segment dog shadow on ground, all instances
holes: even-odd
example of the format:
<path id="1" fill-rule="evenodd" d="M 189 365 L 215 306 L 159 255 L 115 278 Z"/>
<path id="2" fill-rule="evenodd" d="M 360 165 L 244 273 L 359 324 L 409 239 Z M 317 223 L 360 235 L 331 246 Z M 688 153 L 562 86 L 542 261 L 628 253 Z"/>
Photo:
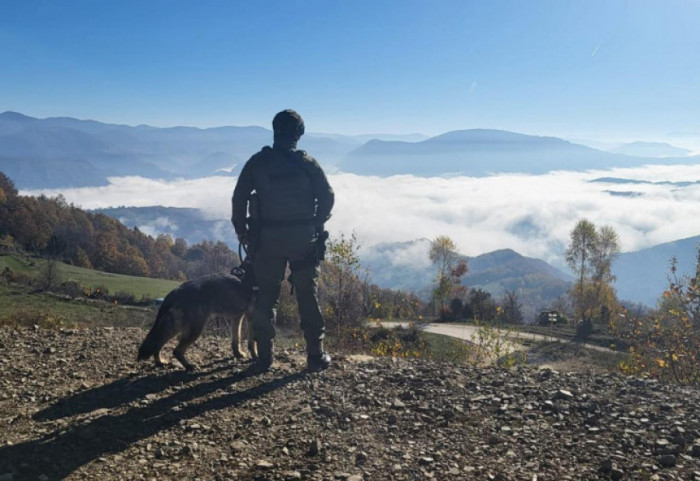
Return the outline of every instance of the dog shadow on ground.
<path id="1" fill-rule="evenodd" d="M 227 388 L 251 376 L 248 371 L 241 371 L 229 376 L 205 382 L 193 384 L 147 405 L 132 407 L 124 413 L 103 415 L 83 423 L 77 423 L 67 428 L 59 428 L 41 438 L 14 445 L 0 447 L 0 472 L 15 472 L 20 479 L 36 479 L 43 474 L 52 479 L 63 479 L 81 467 L 102 456 L 119 453 L 127 449 L 134 443 L 177 425 L 184 420 L 195 418 L 207 412 L 232 408 L 304 378 L 308 373 L 302 372 L 287 374 L 282 377 L 266 381 L 242 391 L 228 392 L 199 403 L 189 402 Z M 117 392 L 120 387 L 128 384 L 128 378 L 123 384 L 118 381 L 104 387 L 93 389 L 93 394 L 78 399 L 88 405 L 104 407 L 104 397 Z M 125 399 L 136 399 L 154 390 L 146 385 L 154 380 L 150 376 L 136 380 L 131 394 L 122 395 L 121 402 Z M 50 407 L 43 415 L 46 420 L 54 414 Z M 167 378 L 167 374 L 155 378 Z"/>
<path id="2" fill-rule="evenodd" d="M 158 368 L 152 373 L 145 376 L 140 373 L 130 374 L 111 383 L 85 390 L 63 398 L 46 408 L 34 414 L 33 419 L 37 421 L 49 421 L 91 412 L 100 409 L 109 409 L 128 404 L 134 401 L 145 398 L 148 394 L 155 394 L 175 385 L 191 382 L 203 377 L 232 368 L 229 362 L 225 364 L 217 363 L 211 363 L 196 371 L 172 370 L 168 367 Z"/>

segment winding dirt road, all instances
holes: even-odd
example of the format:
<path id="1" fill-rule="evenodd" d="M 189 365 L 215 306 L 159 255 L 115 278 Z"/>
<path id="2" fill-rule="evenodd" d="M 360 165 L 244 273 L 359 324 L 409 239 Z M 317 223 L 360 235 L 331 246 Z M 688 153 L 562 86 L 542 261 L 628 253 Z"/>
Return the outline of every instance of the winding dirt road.
<path id="1" fill-rule="evenodd" d="M 479 326 L 464 324 L 434 323 L 427 323 L 425 324 L 418 324 L 420 330 L 431 333 L 443 335 L 471 342 L 475 342 L 478 337 Z M 506 336 L 510 338 L 507 346 L 509 350 L 523 350 L 526 348 L 518 341 L 554 342 L 567 343 L 573 343 L 573 341 L 552 336 L 530 333 L 497 329 L 502 336 Z M 601 352 L 612 353 L 613 350 L 603 347 L 586 343 L 576 343 L 577 346 Z M 407 327 L 409 323 L 401 322 L 386 322 L 382 324 L 388 327 Z"/>

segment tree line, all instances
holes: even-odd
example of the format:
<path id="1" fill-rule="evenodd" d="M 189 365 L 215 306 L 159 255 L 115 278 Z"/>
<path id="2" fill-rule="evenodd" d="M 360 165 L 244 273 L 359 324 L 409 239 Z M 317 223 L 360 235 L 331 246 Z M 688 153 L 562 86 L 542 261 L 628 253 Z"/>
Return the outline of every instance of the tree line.
<path id="1" fill-rule="evenodd" d="M 159 235 L 154 238 L 141 232 L 136 228 L 130 229 L 115 219 L 102 214 L 87 212 L 72 204 L 68 204 L 61 195 L 51 198 L 44 196 L 35 197 L 19 195 L 12 181 L 0 171 L 0 250 L 7 252 L 18 250 L 63 261 L 77 266 L 109 272 L 136 276 L 183 280 L 211 273 L 229 271 L 237 261 L 237 255 L 223 242 L 204 241 L 190 246 L 184 238 L 173 239 L 168 235 Z"/>

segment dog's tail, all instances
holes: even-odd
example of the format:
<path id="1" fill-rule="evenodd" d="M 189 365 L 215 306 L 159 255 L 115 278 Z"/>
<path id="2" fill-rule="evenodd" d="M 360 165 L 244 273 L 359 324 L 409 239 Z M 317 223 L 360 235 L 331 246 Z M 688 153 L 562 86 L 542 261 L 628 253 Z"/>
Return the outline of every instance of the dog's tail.
<path id="1" fill-rule="evenodd" d="M 141 361 L 157 354 L 170 337 L 169 333 L 172 329 L 172 315 L 169 308 L 162 304 L 159 310 L 154 324 L 141 345 L 138 352 L 137 360 Z"/>

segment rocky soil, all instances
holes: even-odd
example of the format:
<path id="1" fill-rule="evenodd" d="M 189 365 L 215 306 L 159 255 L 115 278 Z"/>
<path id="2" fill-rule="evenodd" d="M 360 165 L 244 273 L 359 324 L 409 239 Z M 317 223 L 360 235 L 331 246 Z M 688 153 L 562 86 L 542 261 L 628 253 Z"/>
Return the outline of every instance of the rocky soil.
<path id="1" fill-rule="evenodd" d="M 304 360 L 298 352 L 280 352 L 274 370 L 262 376 L 246 376 L 247 364 L 230 360 L 228 342 L 212 337 L 200 339 L 190 353 L 201 369 L 191 375 L 174 366 L 161 370 L 133 361 L 144 333 L 137 329 L 105 329 L 84 330 L 0 329 L 0 481 L 71 479 L 128 479 L 383 480 L 594 480 L 599 479 L 700 481 L 700 390 L 614 375 L 564 373 L 521 367 L 511 370 L 467 367 L 429 361 L 340 356 L 328 372 L 304 374 Z"/>

